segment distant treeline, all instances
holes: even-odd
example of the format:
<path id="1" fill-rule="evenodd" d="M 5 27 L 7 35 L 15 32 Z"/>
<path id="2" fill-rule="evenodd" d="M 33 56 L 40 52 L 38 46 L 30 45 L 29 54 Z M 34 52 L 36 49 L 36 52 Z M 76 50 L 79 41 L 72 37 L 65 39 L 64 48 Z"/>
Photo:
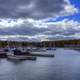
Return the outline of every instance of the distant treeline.
<path id="1" fill-rule="evenodd" d="M 8 45 L 10 46 L 14 46 L 12 47 L 17 46 L 29 46 L 42 47 L 73 47 L 71 46 L 75 47 L 78 46 L 76 47 L 80 47 L 80 40 L 61 40 L 57 41 L 50 41 L 36 42 L 22 42 L 8 41 L 0 41 L 0 47 L 4 47 Z"/>

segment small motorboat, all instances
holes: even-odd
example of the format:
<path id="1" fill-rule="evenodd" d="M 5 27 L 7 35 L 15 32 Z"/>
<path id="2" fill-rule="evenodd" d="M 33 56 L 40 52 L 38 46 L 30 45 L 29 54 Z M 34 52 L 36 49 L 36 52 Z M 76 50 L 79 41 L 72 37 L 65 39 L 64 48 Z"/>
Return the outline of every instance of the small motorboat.
<path id="1" fill-rule="evenodd" d="M 17 50 L 13 51 L 12 50 L 7 52 L 7 58 L 13 60 L 36 60 L 36 56 L 31 56 L 30 54 L 32 53 L 28 52 L 20 52 L 22 51 L 15 49 Z"/>
<path id="2" fill-rule="evenodd" d="M 54 57 L 54 54 L 48 54 L 36 53 L 31 53 L 32 56 L 44 57 Z"/>
<path id="3" fill-rule="evenodd" d="M 45 50 L 56 50 L 56 48 L 50 47 Z"/>
<path id="4" fill-rule="evenodd" d="M 30 50 L 33 52 L 46 52 L 46 48 L 37 48 L 35 49 Z"/>
<path id="5" fill-rule="evenodd" d="M 24 56 L 12 55 L 8 55 L 7 58 L 13 60 L 36 60 L 36 57 L 34 56 Z"/>

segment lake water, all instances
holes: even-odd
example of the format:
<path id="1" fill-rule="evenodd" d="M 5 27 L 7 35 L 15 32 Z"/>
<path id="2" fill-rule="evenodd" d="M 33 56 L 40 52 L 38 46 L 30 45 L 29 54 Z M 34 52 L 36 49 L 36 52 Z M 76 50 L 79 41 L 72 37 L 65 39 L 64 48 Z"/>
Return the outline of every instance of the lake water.
<path id="1" fill-rule="evenodd" d="M 27 60 L 23 61 L 12 61 L 5 59 L 0 59 L 0 80 L 80 80 L 80 52 L 72 50 L 62 49 L 58 49 L 55 51 L 47 51 L 47 53 L 54 53 L 55 57 L 54 58 L 38 57 L 36 61 L 31 61 Z"/>

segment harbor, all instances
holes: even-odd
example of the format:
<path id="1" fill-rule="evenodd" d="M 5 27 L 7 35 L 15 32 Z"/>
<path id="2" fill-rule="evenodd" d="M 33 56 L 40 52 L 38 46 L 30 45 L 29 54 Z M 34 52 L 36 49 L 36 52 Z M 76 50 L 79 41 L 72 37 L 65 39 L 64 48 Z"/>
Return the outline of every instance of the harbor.
<path id="1" fill-rule="evenodd" d="M 46 57 L 46 58 L 41 57 L 37 57 L 37 60 L 35 61 L 26 60 L 22 61 L 15 61 L 9 60 L 4 58 L 0 59 L 0 80 L 80 80 L 80 75 L 79 77 L 80 73 L 80 52 L 78 51 L 67 49 L 61 48 L 57 48 L 56 51 L 52 50 L 50 50 L 46 52 L 47 54 L 52 53 L 54 53 L 55 57 L 53 58 Z M 44 53 L 43 51 L 42 53 Z"/>
<path id="2" fill-rule="evenodd" d="M 46 47 L 44 51 L 42 47 L 42 50 L 41 48 L 37 50 L 38 49 L 34 50 L 31 48 L 29 49 L 21 47 L 19 48 L 20 47 L 14 48 L 10 48 L 9 46 L 0 50 L 0 58 L 5 58 L 13 60 L 36 60 L 38 56 L 39 57 L 54 57 L 54 54 L 52 53 L 47 53 L 48 49 L 47 51 Z"/>
<path id="3" fill-rule="evenodd" d="M 5 58 L 13 60 L 37 60 L 37 57 L 48 57 L 52 58 L 55 57 L 54 52 L 55 50 L 56 52 L 57 48 L 61 48 L 75 50 L 79 51 L 80 49 L 80 44 L 79 46 L 80 40 L 60 40 L 62 41 L 58 40 L 60 41 L 50 41 L 36 42 L 24 42 L 10 41 L 0 41 L 0 56 L 1 58 Z M 53 50 L 53 53 L 49 53 L 49 51 L 50 51 Z"/>

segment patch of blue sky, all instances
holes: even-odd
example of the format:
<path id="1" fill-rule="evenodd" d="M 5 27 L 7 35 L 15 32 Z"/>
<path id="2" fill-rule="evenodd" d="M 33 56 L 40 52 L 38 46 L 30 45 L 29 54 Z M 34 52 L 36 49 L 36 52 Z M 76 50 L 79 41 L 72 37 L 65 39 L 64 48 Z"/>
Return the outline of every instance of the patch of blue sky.
<path id="1" fill-rule="evenodd" d="M 74 13 L 76 14 L 66 16 L 62 16 L 55 19 L 53 18 L 54 19 L 49 19 L 48 22 L 54 22 L 61 21 L 65 19 L 71 20 L 78 21 L 80 22 L 80 13 Z"/>
<path id="2" fill-rule="evenodd" d="M 70 0 L 70 3 L 76 7 L 76 8 L 80 9 L 80 0 Z"/>
<path id="3" fill-rule="evenodd" d="M 65 19 L 72 20 L 80 22 L 80 12 L 76 13 L 72 14 L 74 15 L 61 16 L 56 18 L 57 19 L 52 18 L 47 21 L 48 22 L 54 22 L 61 21 Z M 79 11 L 80 9 L 80 0 L 69 0 L 71 4 L 75 6 Z"/>

